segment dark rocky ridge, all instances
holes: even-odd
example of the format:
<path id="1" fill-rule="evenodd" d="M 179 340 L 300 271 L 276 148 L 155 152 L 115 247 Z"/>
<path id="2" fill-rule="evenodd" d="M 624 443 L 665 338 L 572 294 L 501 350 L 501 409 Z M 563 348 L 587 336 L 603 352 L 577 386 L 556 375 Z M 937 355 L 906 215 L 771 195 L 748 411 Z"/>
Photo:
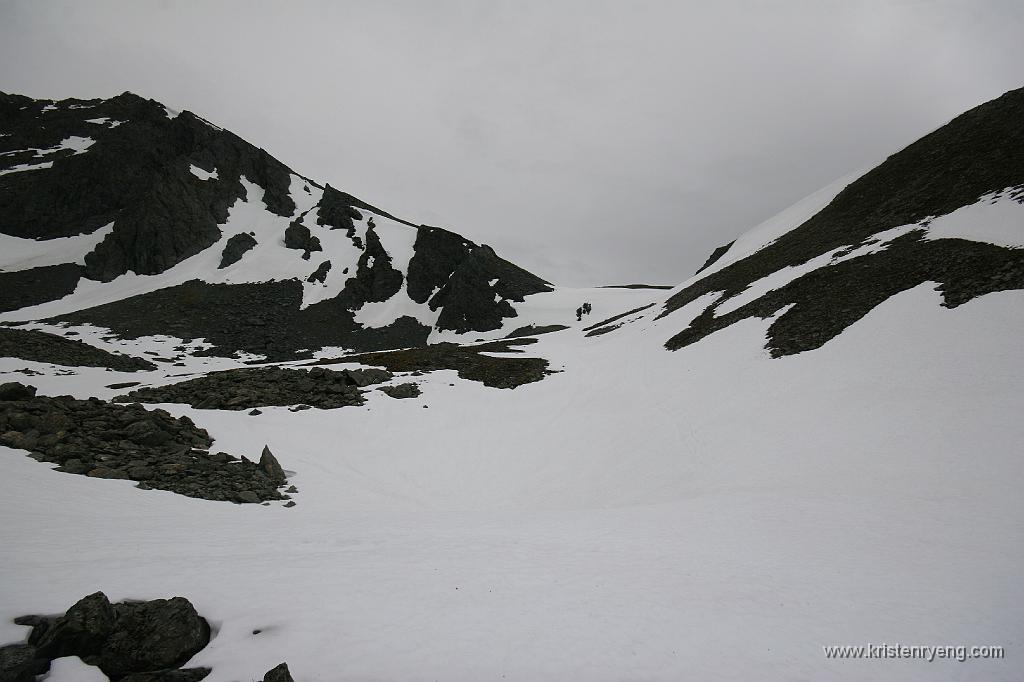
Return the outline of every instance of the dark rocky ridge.
<path id="1" fill-rule="evenodd" d="M 217 409 L 240 410 L 266 406 L 282 406 L 304 404 L 323 409 L 360 405 L 365 402 L 359 387 L 390 380 L 392 374 L 379 370 L 356 370 L 334 371 L 319 366 L 307 371 L 274 367 L 261 367 L 226 370 L 178 383 L 156 387 L 139 389 L 114 399 L 121 402 L 166 403 L 184 403 L 200 409 Z"/>
<path id="2" fill-rule="evenodd" d="M 34 387 L 11 383 L 0 386 L 0 445 L 28 451 L 34 459 L 59 465 L 59 471 L 99 478 L 127 479 L 138 481 L 141 487 L 168 490 L 185 496 L 221 501 L 248 502 L 287 499 L 277 490 L 285 481 L 271 478 L 258 464 L 223 453 L 209 454 L 208 449 L 213 441 L 205 430 L 198 427 L 187 417 L 175 418 L 163 410 L 148 410 L 137 404 L 117 405 L 93 398 L 79 401 L 69 396 L 36 396 Z"/>
<path id="3" fill-rule="evenodd" d="M 85 663 L 96 666 L 113 682 L 141 682 L 161 680 L 165 682 L 197 682 L 211 673 L 209 668 L 180 669 L 185 663 L 208 644 L 211 634 L 210 626 L 189 601 L 182 597 L 135 602 L 129 601 L 112 604 L 101 591 L 81 599 L 60 616 L 27 615 L 16 618 L 14 623 L 33 627 L 26 643 L 0 646 L 0 680 L 15 682 L 34 682 L 35 675 L 47 673 L 54 659 L 69 656 L 77 656 Z"/>
<path id="4" fill-rule="evenodd" d="M 701 279 L 667 300 L 662 318 L 707 293 L 723 292 L 719 299 L 665 345 L 675 351 L 741 319 L 753 316 L 768 318 L 789 304 L 796 305 L 771 326 L 767 347 L 776 356 L 819 347 L 890 296 L 929 280 L 938 281 L 949 308 L 991 291 L 1024 288 L 1024 249 L 1012 249 L 958 239 L 923 240 L 913 233 L 896 240 L 883 251 L 821 268 L 721 318 L 714 318 L 714 308 L 764 276 L 843 247 L 853 248 L 869 242 L 874 234 L 899 226 L 920 223 L 973 203 L 986 194 L 1017 187 L 1011 195 L 1021 201 L 1024 178 L 1024 89 L 1015 90 L 969 111 L 902 150 L 845 188 L 832 202 L 813 217 L 759 251 Z"/>
<path id="5" fill-rule="evenodd" d="M 203 338 L 213 346 L 205 353 L 230 356 L 239 351 L 266 356 L 270 362 L 311 356 L 311 351 L 326 346 L 340 346 L 364 351 L 424 345 L 431 329 L 410 318 L 404 316 L 385 328 L 363 328 L 354 321 L 354 315 L 339 296 L 301 310 L 302 284 L 297 280 L 251 284 L 211 284 L 194 280 L 183 284 L 58 317 L 54 320 L 74 324 L 89 323 L 110 329 L 122 338 L 138 338 L 159 332 L 187 340 Z"/>
<path id="6" fill-rule="evenodd" d="M 716 331 L 747 317 L 769 318 L 787 306 L 793 305 L 769 326 L 767 346 L 773 358 L 819 348 L 894 294 L 930 281 L 938 282 L 944 306 L 953 308 L 983 294 L 1010 289 L 1024 289 L 1024 249 L 1009 249 L 985 243 L 956 239 L 924 240 L 919 230 L 896 239 L 886 250 L 819 268 L 729 313 L 715 318 L 713 305 L 668 343 L 672 349 L 691 344 Z"/>
<path id="7" fill-rule="evenodd" d="M 289 194 L 291 170 L 266 153 L 227 131 L 212 126 L 188 111 L 170 119 L 162 105 L 127 92 L 109 100 L 51 102 L 0 94 L 0 119 L 7 135 L 0 139 L 0 151 L 51 148 L 69 135 L 94 139 L 86 154 L 54 154 L 52 168 L 0 175 L 0 233 L 26 238 L 47 239 L 91 232 L 113 221 L 114 229 L 86 259 L 86 277 L 107 282 L 126 272 L 157 274 L 210 246 L 220 238 L 219 224 L 225 222 L 229 205 L 246 194 L 239 180 L 244 175 L 265 189 L 264 202 L 268 210 L 282 216 L 292 215 L 295 207 Z M 189 171 L 193 164 L 208 171 L 217 170 L 217 178 L 202 181 Z M 16 155 L 3 158 L 4 168 L 24 162 Z M 101 118 L 121 122 L 116 127 L 89 122 Z"/>
<path id="8" fill-rule="evenodd" d="M 157 366 L 145 359 L 124 355 L 114 354 L 79 341 L 65 338 L 45 332 L 5 327 L 0 327 L 0 357 L 13 357 L 32 361 L 49 363 L 66 366 L 104 367 L 119 371 L 155 370 Z"/>

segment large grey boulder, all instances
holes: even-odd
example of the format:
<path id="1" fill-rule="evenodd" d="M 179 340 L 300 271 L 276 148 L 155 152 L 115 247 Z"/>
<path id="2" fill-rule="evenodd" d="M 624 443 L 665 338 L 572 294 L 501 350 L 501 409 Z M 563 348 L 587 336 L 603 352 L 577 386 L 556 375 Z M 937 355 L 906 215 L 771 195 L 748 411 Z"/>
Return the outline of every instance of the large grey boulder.
<path id="1" fill-rule="evenodd" d="M 38 655 L 49 660 L 66 656 L 74 656 L 85 657 L 98 654 L 109 636 L 113 633 L 117 617 L 114 608 L 103 592 L 97 592 L 83 598 L 66 611 L 64 616 L 57 619 L 41 636 L 38 643 Z"/>
<path id="2" fill-rule="evenodd" d="M 33 386 L 22 384 L 18 382 L 7 382 L 0 385 L 0 401 L 8 401 L 29 400 L 35 396 L 37 388 Z"/>
<path id="3" fill-rule="evenodd" d="M 116 605 L 117 617 L 116 627 L 103 646 L 97 665 L 112 679 L 119 679 L 131 673 L 156 671 L 179 667 L 208 644 L 210 637 L 210 627 L 188 600 L 182 597 L 169 598 L 136 603 L 124 603 Z"/>

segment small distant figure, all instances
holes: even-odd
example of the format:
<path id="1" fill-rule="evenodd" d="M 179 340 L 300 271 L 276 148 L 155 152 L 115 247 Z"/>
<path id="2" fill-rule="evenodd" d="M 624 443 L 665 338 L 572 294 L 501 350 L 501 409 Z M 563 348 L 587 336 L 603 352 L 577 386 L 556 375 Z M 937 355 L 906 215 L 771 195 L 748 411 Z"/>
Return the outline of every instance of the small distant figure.
<path id="1" fill-rule="evenodd" d="M 592 309 L 591 305 L 589 302 L 585 302 L 582 306 L 582 310 L 584 315 L 588 315 L 591 313 Z"/>
<path id="2" fill-rule="evenodd" d="M 576 310 L 576 315 L 577 321 L 581 321 L 582 320 L 583 312 L 583 308 L 579 306 Z"/>
<path id="3" fill-rule="evenodd" d="M 372 216 L 370 218 L 369 216 L 367 223 L 369 228 L 374 228 L 375 226 L 374 220 Z"/>

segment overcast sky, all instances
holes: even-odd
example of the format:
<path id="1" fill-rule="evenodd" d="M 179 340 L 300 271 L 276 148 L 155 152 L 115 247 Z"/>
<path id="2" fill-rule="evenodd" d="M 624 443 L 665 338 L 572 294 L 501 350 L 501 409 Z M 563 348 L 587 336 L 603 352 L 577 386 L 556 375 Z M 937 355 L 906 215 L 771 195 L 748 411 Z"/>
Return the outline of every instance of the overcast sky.
<path id="1" fill-rule="evenodd" d="M 964 110 L 1024 84 L 1024 3 L 1014 0 L 815 0 L 664 2 L 573 0 L 351 2 L 0 0 L 0 90 L 47 98 L 106 97 L 128 90 L 201 115 L 262 147 L 299 172 L 345 190 L 407 219 L 451 228 L 562 285 L 639 282 L 677 283 L 693 273 L 710 251 L 804 196 L 854 170 L 869 167 Z"/>

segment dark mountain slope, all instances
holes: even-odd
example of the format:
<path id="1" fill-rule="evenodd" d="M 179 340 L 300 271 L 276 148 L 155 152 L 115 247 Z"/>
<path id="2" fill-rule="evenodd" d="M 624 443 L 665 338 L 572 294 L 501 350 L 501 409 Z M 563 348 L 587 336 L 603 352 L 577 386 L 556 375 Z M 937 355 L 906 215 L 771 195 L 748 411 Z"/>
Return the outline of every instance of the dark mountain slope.
<path id="1" fill-rule="evenodd" d="M 700 279 L 668 299 L 661 318 L 708 293 L 723 292 L 690 326 L 665 343 L 670 350 L 683 347 L 735 322 L 753 316 L 767 318 L 792 305 L 770 328 L 768 347 L 775 356 L 819 347 L 893 294 L 930 280 L 940 282 L 946 305 L 953 307 L 990 291 L 1024 288 L 1024 250 L 954 239 L 923 240 L 928 220 L 977 202 L 982 196 L 1006 190 L 1005 199 L 1024 201 L 1024 88 L 972 109 L 894 155 L 850 185 L 819 213 L 761 250 Z M 891 242 L 884 250 L 821 267 L 722 317 L 716 317 L 715 308 L 763 277 L 839 249 L 849 252 L 872 241 L 873 236 L 888 229 L 917 223 L 921 228 Z"/>
<path id="2" fill-rule="evenodd" d="M 157 102 L 126 93 L 108 100 L 39 100 L 0 93 L 0 235 L 43 242 L 108 230 L 86 255 L 61 263 L 59 241 L 46 265 L 18 264 L 0 271 L 0 313 L 57 300 L 74 293 L 83 279 L 105 283 L 108 303 L 60 313 L 60 321 L 101 324 L 129 336 L 169 333 L 186 338 L 208 338 L 217 352 L 268 352 L 276 358 L 329 344 L 367 350 L 424 344 L 432 326 L 459 332 L 494 330 L 516 314 L 513 303 L 551 288 L 547 282 L 498 257 L 490 248 L 439 228 L 413 225 L 349 194 L 300 176 L 259 148 L 189 112 L 173 113 Z M 164 288 L 133 295 L 137 289 L 118 294 L 122 274 L 158 275 L 209 249 L 217 251 L 216 266 L 171 280 Z M 418 320 L 400 316 L 369 327 L 356 320 L 364 306 L 392 302 L 399 311 L 407 301 L 424 305 Z M 409 262 L 398 262 L 389 248 L 414 240 Z M 281 226 L 279 233 L 253 232 L 246 220 Z M 247 201 L 241 225 L 228 226 L 230 211 Z M 389 221 L 386 241 L 374 219 Z M 276 221 L 269 221 L 252 213 L 254 204 Z M 327 287 L 338 293 L 326 297 L 313 287 Z M 330 234 L 340 230 L 345 244 Z M 262 197 L 248 197 L 255 186 Z"/>

